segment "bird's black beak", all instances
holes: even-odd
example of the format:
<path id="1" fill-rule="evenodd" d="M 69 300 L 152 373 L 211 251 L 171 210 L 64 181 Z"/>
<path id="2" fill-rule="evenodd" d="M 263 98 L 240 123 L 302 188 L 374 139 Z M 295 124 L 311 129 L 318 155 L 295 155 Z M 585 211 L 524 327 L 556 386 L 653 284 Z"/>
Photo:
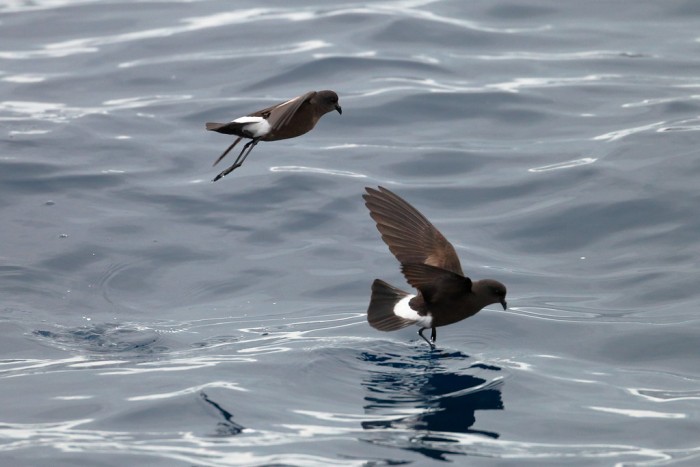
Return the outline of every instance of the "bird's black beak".
<path id="1" fill-rule="evenodd" d="M 335 111 L 336 109 L 338 113 L 342 115 L 342 109 L 340 105 L 336 105 L 335 107 Z"/>
<path id="2" fill-rule="evenodd" d="M 500 302 L 502 306 L 504 311 L 507 310 L 507 302 L 504 300 Z"/>

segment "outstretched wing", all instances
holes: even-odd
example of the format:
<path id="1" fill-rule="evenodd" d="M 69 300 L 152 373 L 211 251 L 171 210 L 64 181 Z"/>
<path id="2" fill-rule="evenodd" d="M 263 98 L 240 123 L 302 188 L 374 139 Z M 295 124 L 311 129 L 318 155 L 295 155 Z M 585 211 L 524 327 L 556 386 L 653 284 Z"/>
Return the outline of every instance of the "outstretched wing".
<path id="1" fill-rule="evenodd" d="M 402 264 L 413 263 L 421 263 L 443 269 L 462 276 L 464 275 L 457 255 L 453 246 L 425 217 L 407 202 L 389 190 L 380 186 L 376 189 L 366 187 L 367 194 L 363 195 L 371 216 L 389 249 Z"/>
<path id="2" fill-rule="evenodd" d="M 411 263 L 403 263 L 401 267 L 402 272 L 410 285 L 419 290 L 427 303 L 435 303 L 443 301 L 451 301 L 470 293 L 472 289 L 472 281 L 468 278 L 447 270 L 425 264 Z"/>
<path id="3" fill-rule="evenodd" d="M 315 95 L 317 91 L 311 91 L 302 95 L 251 114 L 250 116 L 260 116 L 264 117 L 267 115 L 266 119 L 273 129 L 280 128 L 287 124 L 301 106 Z"/>
<path id="4" fill-rule="evenodd" d="M 224 123 L 206 122 L 206 130 L 227 134 L 251 138 L 250 132 L 246 133 L 244 130 L 249 129 L 251 124 L 265 121 L 273 130 L 279 128 L 286 124 L 295 114 L 303 104 L 313 97 L 317 92 L 311 91 L 303 95 L 252 113 L 229 122 Z"/>

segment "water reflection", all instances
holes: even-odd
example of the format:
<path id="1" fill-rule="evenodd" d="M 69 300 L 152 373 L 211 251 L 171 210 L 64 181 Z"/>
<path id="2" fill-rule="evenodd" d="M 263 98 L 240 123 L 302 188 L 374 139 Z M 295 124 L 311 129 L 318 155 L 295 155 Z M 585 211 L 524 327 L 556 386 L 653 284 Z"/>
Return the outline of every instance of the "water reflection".
<path id="1" fill-rule="evenodd" d="M 218 415 L 222 417 L 223 420 L 219 421 L 217 425 L 215 436 L 222 437 L 231 436 L 239 434 L 245 430 L 245 427 L 237 423 L 233 419 L 234 415 L 208 396 L 204 391 L 200 391 L 200 396 L 204 402 L 208 404 L 215 409 Z"/>
<path id="2" fill-rule="evenodd" d="M 408 357 L 390 354 L 363 353 L 360 358 L 376 365 L 376 369 L 370 372 L 363 382 L 367 392 L 364 409 L 367 415 L 377 415 L 377 419 L 361 422 L 365 430 L 379 431 L 385 436 L 373 437 L 367 441 L 378 444 L 386 444 L 418 452 L 433 459 L 446 460 L 445 454 L 464 454 L 458 449 L 449 449 L 461 438 L 450 436 L 451 433 L 484 436 L 494 439 L 499 437 L 498 433 L 474 428 L 477 410 L 504 410 L 501 394 L 502 378 L 496 374 L 489 378 L 491 373 L 502 371 L 499 367 L 476 364 L 464 353 L 445 353 L 438 351 Z M 459 364 L 457 369 L 449 368 Z M 408 429 L 411 433 L 405 436 Z"/>

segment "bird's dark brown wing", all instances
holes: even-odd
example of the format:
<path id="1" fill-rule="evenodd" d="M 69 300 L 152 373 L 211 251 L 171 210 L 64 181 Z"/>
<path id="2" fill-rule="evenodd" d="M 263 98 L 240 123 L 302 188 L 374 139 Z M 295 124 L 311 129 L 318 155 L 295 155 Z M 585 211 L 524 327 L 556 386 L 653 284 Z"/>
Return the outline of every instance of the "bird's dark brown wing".
<path id="1" fill-rule="evenodd" d="M 471 292 L 472 288 L 472 283 L 470 279 L 461 275 L 441 268 L 419 263 L 402 263 L 401 269 L 409 284 L 419 290 L 427 303 L 448 302 L 456 300 Z"/>
<path id="2" fill-rule="evenodd" d="M 450 271 L 463 277 L 463 272 L 457 255 L 453 246 L 425 217 L 407 202 L 386 188 L 380 187 L 376 189 L 366 187 L 367 194 L 363 195 L 371 216 L 375 220 L 377 227 L 389 249 L 402 264 L 413 263 L 421 263 Z"/>
<path id="3" fill-rule="evenodd" d="M 315 95 L 316 91 L 311 91 L 302 95 L 251 114 L 250 116 L 260 116 L 265 117 L 266 114 L 270 114 L 266 118 L 273 130 L 280 128 L 287 124 L 301 106 Z"/>

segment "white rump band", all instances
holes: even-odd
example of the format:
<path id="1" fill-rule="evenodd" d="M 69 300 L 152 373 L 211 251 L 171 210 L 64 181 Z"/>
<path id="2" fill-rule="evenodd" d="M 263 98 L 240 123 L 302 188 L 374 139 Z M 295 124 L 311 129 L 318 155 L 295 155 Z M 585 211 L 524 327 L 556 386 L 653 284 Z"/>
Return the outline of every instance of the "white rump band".
<path id="1" fill-rule="evenodd" d="M 428 315 L 424 316 L 419 315 L 416 311 L 411 308 L 409 304 L 410 300 L 416 296 L 414 295 L 408 295 L 395 304 L 393 311 L 395 315 L 405 319 L 415 321 L 417 325 L 428 328 L 432 327 L 432 316 Z"/>

